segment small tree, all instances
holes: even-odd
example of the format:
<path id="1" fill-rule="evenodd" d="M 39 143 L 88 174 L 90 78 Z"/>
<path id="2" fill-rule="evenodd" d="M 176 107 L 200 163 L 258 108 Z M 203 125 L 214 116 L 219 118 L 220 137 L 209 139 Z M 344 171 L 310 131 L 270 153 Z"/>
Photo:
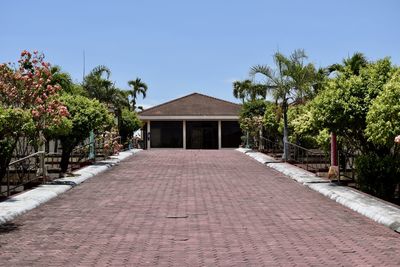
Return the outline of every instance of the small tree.
<path id="1" fill-rule="evenodd" d="M 64 119 L 62 124 L 51 131 L 53 136 L 61 141 L 62 149 L 62 154 L 60 166 L 62 174 L 67 171 L 70 157 L 73 149 L 87 138 L 88 138 L 91 130 L 97 132 L 110 127 L 113 123 L 113 119 L 106 107 L 97 100 L 92 100 L 82 96 L 75 96 L 66 94 L 61 97 L 61 100 L 68 108 L 70 115 L 67 119 Z"/>
<path id="2" fill-rule="evenodd" d="M 379 154 L 387 154 L 388 150 L 382 146 L 378 146 L 371 141 L 372 131 L 366 137 L 367 115 L 375 99 L 383 89 L 385 85 L 391 78 L 395 70 L 389 59 L 383 59 L 376 62 L 372 62 L 360 70 L 359 75 L 354 74 L 353 70 L 348 67 L 346 67 L 333 79 L 328 82 L 324 90 L 316 97 L 312 101 L 309 106 L 309 113 L 306 113 L 312 123 L 308 124 L 315 129 L 327 129 L 331 132 L 334 132 L 340 136 L 345 145 L 346 149 L 366 153 L 373 151 Z M 374 134 L 380 134 L 379 131 Z"/>
<path id="3" fill-rule="evenodd" d="M 262 130 L 263 124 L 263 117 L 266 109 L 266 105 L 264 100 L 258 99 L 260 100 L 256 100 L 244 103 L 241 109 L 239 117 L 239 123 L 242 130 L 247 133 L 248 137 L 251 137 L 254 141 L 255 145 L 257 146 L 259 142 L 260 131 Z"/>
<path id="4" fill-rule="evenodd" d="M 122 144 L 123 144 L 129 139 L 133 137 L 133 133 L 140 128 L 142 124 L 140 120 L 137 116 L 136 112 L 130 111 L 129 109 L 125 108 L 123 110 L 122 108 L 120 123 L 119 127 L 119 131 L 121 138 Z"/>
<path id="5" fill-rule="evenodd" d="M 260 74 L 266 78 L 264 85 L 268 93 L 272 94 L 274 99 L 281 107 L 283 118 L 284 127 L 283 134 L 283 142 L 285 145 L 288 140 L 288 119 L 287 115 L 288 109 L 290 103 L 304 101 L 308 95 L 313 93 L 313 87 L 316 75 L 316 71 L 313 64 L 310 63 L 305 65 L 304 61 L 307 57 L 303 50 L 296 50 L 288 57 L 278 52 L 273 56 L 276 68 L 276 70 L 266 65 L 256 65 L 251 68 L 250 75 L 254 77 L 255 75 Z M 288 153 L 287 145 L 285 147 L 283 157 L 286 158 Z"/>
<path id="6" fill-rule="evenodd" d="M 5 109 L 0 106 L 0 183 L 5 175 L 6 171 L 11 159 L 12 154 L 15 148 L 17 140 L 22 136 L 27 136 L 32 135 L 35 129 L 34 123 L 32 119 L 30 112 L 19 108 L 11 108 Z"/>

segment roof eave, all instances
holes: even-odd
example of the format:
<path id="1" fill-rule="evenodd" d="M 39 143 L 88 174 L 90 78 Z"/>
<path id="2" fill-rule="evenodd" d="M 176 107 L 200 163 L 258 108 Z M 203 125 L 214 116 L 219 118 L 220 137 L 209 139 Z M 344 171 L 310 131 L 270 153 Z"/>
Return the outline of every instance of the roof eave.
<path id="1" fill-rule="evenodd" d="M 240 116 L 234 115 L 179 115 L 173 116 L 147 115 L 140 115 L 139 113 L 139 118 L 142 120 L 238 120 Z"/>

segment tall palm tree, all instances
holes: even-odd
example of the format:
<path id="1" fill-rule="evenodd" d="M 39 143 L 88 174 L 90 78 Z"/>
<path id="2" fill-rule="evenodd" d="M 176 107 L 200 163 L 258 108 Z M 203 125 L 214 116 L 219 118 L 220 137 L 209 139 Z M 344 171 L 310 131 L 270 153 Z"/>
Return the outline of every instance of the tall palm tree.
<path id="1" fill-rule="evenodd" d="M 288 148 L 286 144 L 288 140 L 288 122 L 287 113 L 290 102 L 291 103 L 304 100 L 313 90 L 313 82 L 315 75 L 315 69 L 312 63 L 305 65 L 304 61 L 307 57 L 304 50 L 296 50 L 288 57 L 278 52 L 273 55 L 275 65 L 275 69 L 272 68 L 266 65 L 256 65 L 251 68 L 250 75 L 254 77 L 258 74 L 264 76 L 265 80 L 264 85 L 268 93 L 272 95 L 276 103 L 278 103 L 281 107 L 283 115 L 284 127 L 284 134 L 283 138 L 284 146 L 284 153 L 283 158 L 287 160 L 288 154 Z"/>
<path id="2" fill-rule="evenodd" d="M 136 108 L 136 101 L 139 94 L 141 94 L 143 98 L 145 98 L 148 87 L 146 83 L 141 80 L 140 78 L 135 78 L 137 79 L 128 81 L 128 85 L 133 89 L 131 91 L 130 89 L 131 101 L 131 105 L 133 110 L 137 109 Z"/>

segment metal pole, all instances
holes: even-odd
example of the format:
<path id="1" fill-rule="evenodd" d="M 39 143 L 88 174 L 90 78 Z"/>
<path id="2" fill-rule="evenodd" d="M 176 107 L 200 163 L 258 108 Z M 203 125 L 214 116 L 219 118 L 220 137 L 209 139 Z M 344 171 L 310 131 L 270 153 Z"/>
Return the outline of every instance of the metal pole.
<path id="1" fill-rule="evenodd" d="M 45 165 L 45 152 L 42 152 L 40 155 L 40 162 L 41 174 L 43 178 L 44 183 L 46 180 L 47 175 L 47 171 Z"/>

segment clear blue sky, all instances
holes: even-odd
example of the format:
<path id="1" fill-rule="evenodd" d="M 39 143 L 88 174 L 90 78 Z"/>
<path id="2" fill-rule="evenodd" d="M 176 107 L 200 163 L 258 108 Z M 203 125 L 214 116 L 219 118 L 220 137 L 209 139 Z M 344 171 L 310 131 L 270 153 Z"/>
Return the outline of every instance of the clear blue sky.
<path id="1" fill-rule="evenodd" d="M 98 65 L 107 65 L 112 71 L 112 78 L 121 89 L 128 89 L 127 81 L 140 76 L 149 86 L 148 97 L 138 104 L 154 105 L 195 91 L 232 101 L 236 101 L 232 96 L 232 80 L 247 78 L 250 66 L 257 64 L 272 64 L 272 54 L 278 50 L 287 54 L 298 48 L 306 49 L 310 61 L 321 67 L 338 62 L 357 51 L 363 52 L 371 61 L 389 55 L 395 64 L 400 65 L 400 0 L 338 0 L 332 1 L 310 0 L 278 0 L 229 0 L 224 1 L 212 0 L 191 1 L 187 0 L 141 0 L 90 1 L 78 0 L 61 1 L 47 0 L 0 1 L 0 62 L 16 61 L 22 49 L 43 51 L 48 61 L 58 65 L 71 74 L 74 80 L 80 82 L 82 78 L 82 52 L 86 51 L 86 72 Z"/>

